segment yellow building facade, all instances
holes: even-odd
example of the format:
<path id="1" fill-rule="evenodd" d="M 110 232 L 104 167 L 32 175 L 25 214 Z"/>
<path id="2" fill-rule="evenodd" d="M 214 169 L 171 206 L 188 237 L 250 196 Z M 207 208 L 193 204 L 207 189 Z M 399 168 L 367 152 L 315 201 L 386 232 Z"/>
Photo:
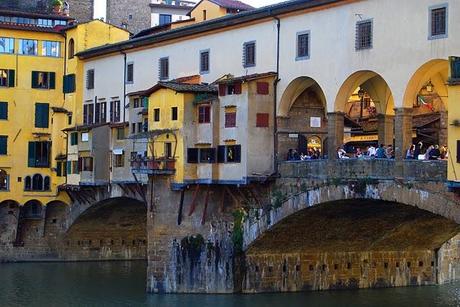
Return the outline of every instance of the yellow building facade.
<path id="1" fill-rule="evenodd" d="M 100 21 L 94 21 L 79 25 L 70 26 L 71 19 L 65 16 L 43 15 L 32 15 L 25 19 L 18 18 L 10 12 L 4 13 L 0 12 L 3 18 L 0 24 L 1 33 L 0 38 L 0 202 L 12 201 L 22 206 L 30 201 L 44 205 L 54 201 L 70 202 L 66 193 L 59 192 L 59 186 L 66 184 L 67 154 L 67 134 L 61 131 L 81 121 L 83 65 L 73 54 L 86 49 L 100 45 L 128 39 L 129 35 L 127 31 L 111 26 Z M 2 21 L 9 17 L 8 22 Z"/>

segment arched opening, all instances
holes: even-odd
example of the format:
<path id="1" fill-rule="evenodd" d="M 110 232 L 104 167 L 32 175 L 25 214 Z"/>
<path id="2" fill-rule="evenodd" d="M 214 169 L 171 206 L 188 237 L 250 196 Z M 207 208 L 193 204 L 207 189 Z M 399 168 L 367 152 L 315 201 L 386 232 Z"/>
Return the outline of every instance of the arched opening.
<path id="1" fill-rule="evenodd" d="M 405 108 L 412 108 L 412 114 L 413 118 L 412 125 L 414 137 L 413 142 L 421 145 L 420 154 L 420 158 L 426 157 L 430 157 L 431 146 L 439 146 L 440 152 L 435 154 L 439 158 L 446 158 L 447 148 L 447 133 L 448 91 L 447 84 L 448 78 L 449 64 L 447 60 L 436 59 L 423 64 L 414 74 L 411 78 L 406 88 L 403 100 Z"/>
<path id="2" fill-rule="evenodd" d="M 30 191 L 32 188 L 32 181 L 30 176 L 26 176 L 24 182 L 24 190 L 26 191 Z"/>
<path id="3" fill-rule="evenodd" d="M 43 177 L 39 174 L 34 174 L 32 178 L 32 190 L 35 191 L 42 191 L 43 189 Z"/>
<path id="4" fill-rule="evenodd" d="M 72 37 L 69 41 L 68 46 L 68 59 L 72 59 L 74 57 L 75 49 L 75 44 L 73 39 Z"/>
<path id="5" fill-rule="evenodd" d="M 439 272 L 448 267 L 447 263 L 438 263 L 444 254 L 443 248 L 450 239 L 457 236 L 460 231 L 460 225 L 445 218 L 411 206 L 398 203 L 370 200 L 343 200 L 322 204 L 299 211 L 285 218 L 259 236 L 249 247 L 246 252 L 246 261 L 247 267 L 243 288 L 245 292 L 289 291 L 382 287 L 436 284 Z"/>
<path id="6" fill-rule="evenodd" d="M 91 207 L 79 216 L 71 226 L 64 238 L 63 257 L 67 259 L 76 260 L 82 259 L 87 260 L 111 260 L 122 259 L 127 260 L 142 259 L 146 259 L 147 251 L 147 242 L 146 225 L 147 211 L 144 203 L 134 199 L 122 197 L 109 199 L 96 204 Z"/>
<path id="7" fill-rule="evenodd" d="M 48 176 L 47 175 L 44 179 L 43 190 L 45 191 L 49 191 L 50 189 L 50 177 Z"/>
<path id="8" fill-rule="evenodd" d="M 1 169 L 0 170 L 0 191 L 5 191 L 9 190 L 9 177 L 6 171 Z"/>
<path id="9" fill-rule="evenodd" d="M 345 80 L 338 92 L 335 103 L 335 112 L 343 115 L 343 138 L 341 127 L 337 127 L 339 134 L 336 141 L 336 149 L 341 147 L 342 150 L 337 151 L 337 157 L 342 158 L 369 156 L 375 156 L 377 147 L 382 144 L 385 148 L 384 154 L 379 156 L 381 158 L 394 158 L 394 101 L 392 93 L 386 81 L 378 74 L 372 71 L 359 71 L 354 73 Z M 379 154 L 383 153 L 379 150 Z"/>
<path id="10" fill-rule="evenodd" d="M 0 245 L 9 245 L 13 244 L 16 239 L 16 234 L 18 222 L 19 210 L 19 204 L 12 200 L 5 200 L 0 203 Z"/>
<path id="11" fill-rule="evenodd" d="M 39 245 L 40 239 L 42 237 L 44 228 L 43 221 L 43 208 L 41 203 L 37 200 L 30 200 L 20 207 L 18 221 L 18 228 L 16 240 L 15 244 L 18 246 L 23 246 L 34 247 Z"/>
<path id="12" fill-rule="evenodd" d="M 314 79 L 307 77 L 300 77 L 293 80 L 288 86 L 282 95 L 278 111 L 278 159 L 283 160 L 318 159 L 324 157 L 324 142 L 327 136 L 327 128 L 326 103 L 324 94 L 320 86 Z"/>

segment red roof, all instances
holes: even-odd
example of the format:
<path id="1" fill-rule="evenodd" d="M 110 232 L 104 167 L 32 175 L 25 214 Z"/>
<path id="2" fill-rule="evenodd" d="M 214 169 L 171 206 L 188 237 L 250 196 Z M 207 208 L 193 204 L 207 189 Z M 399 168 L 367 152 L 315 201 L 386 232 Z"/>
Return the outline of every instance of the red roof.
<path id="1" fill-rule="evenodd" d="M 0 28 L 7 29 L 11 29 L 22 30 L 39 32 L 56 33 L 60 33 L 63 28 L 63 26 L 48 27 L 44 27 L 30 24 L 24 24 L 10 23 L 0 22 Z"/>
<path id="2" fill-rule="evenodd" d="M 229 9 L 233 9 L 243 11 L 251 10 L 255 8 L 251 6 L 240 1 L 234 0 L 209 0 L 209 1 L 218 5 L 225 8 Z"/>

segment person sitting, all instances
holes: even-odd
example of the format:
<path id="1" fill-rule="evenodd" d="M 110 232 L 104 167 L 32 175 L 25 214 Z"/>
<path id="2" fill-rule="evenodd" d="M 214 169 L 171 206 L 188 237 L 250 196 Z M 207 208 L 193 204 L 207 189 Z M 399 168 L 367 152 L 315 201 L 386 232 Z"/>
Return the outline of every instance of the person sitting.
<path id="1" fill-rule="evenodd" d="M 414 154 L 415 146 L 413 143 L 408 150 L 406 152 L 406 159 L 414 159 Z"/>
<path id="2" fill-rule="evenodd" d="M 357 148 L 356 150 L 355 157 L 358 158 L 362 158 L 363 156 L 363 154 L 360 148 Z"/>
<path id="3" fill-rule="evenodd" d="M 337 150 L 337 155 L 338 159 L 347 159 L 350 158 L 346 155 L 346 151 L 342 148 L 339 147 Z"/>
<path id="4" fill-rule="evenodd" d="M 436 160 L 440 159 L 441 154 L 439 148 L 438 144 L 437 146 L 436 144 L 431 151 L 429 153 L 429 160 Z"/>

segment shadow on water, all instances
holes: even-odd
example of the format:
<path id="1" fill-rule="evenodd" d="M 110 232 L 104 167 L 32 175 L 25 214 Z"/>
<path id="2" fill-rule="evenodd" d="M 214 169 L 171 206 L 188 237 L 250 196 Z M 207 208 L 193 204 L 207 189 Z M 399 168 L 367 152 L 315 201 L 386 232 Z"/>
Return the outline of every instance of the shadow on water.
<path id="1" fill-rule="evenodd" d="M 300 306 L 416 306 L 460 306 L 460 283 L 439 286 L 348 291 L 315 292 L 284 294 L 239 295 L 148 295 L 144 293 L 146 276 L 146 262 L 90 262 L 68 263 L 30 263 L 0 264 L 0 306 L 165 306 L 210 307 L 221 306 L 225 307 Z"/>

